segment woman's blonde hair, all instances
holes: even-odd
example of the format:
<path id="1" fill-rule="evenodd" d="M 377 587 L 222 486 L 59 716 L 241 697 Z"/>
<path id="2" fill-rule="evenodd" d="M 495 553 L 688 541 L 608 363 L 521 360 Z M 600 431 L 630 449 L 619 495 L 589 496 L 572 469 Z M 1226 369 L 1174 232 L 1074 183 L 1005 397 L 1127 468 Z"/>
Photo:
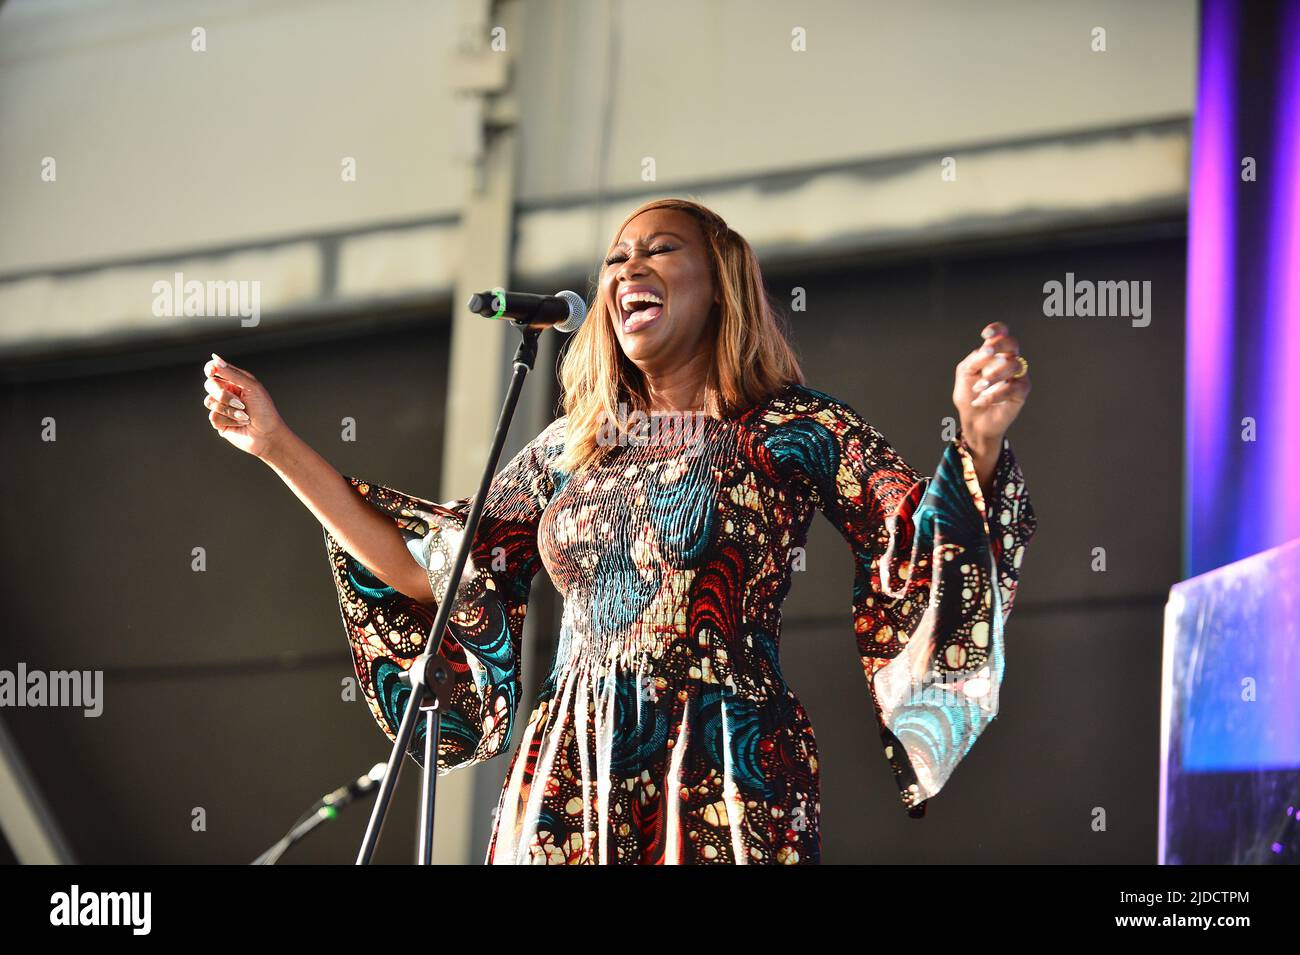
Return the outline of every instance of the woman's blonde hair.
<path id="1" fill-rule="evenodd" d="M 726 418 L 768 398 L 790 383 L 804 383 L 798 359 L 787 338 L 784 319 L 765 289 L 758 260 L 749 243 L 706 206 L 686 199 L 667 198 L 647 202 L 631 212 L 615 232 L 610 251 L 629 222 L 642 213 L 658 209 L 678 210 L 694 217 L 703 232 L 720 301 L 710 318 L 714 358 L 706 384 L 708 403 Z M 622 433 L 624 418 L 616 413 L 621 403 L 627 412 L 649 412 L 649 398 L 642 373 L 624 354 L 613 327 L 601 285 L 601 268 L 587 319 L 567 343 L 560 370 L 565 415 L 565 450 L 555 464 L 566 472 L 597 463 L 610 447 L 598 444 L 598 433 L 615 426 Z"/>

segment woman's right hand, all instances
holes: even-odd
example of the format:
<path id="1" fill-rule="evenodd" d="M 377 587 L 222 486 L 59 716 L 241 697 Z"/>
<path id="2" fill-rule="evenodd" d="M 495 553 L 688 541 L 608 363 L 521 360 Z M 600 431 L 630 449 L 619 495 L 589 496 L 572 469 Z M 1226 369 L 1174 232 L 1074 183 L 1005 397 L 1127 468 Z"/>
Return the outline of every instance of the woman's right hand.
<path id="1" fill-rule="evenodd" d="M 204 367 L 206 396 L 202 404 L 209 409 L 208 420 L 221 437 L 240 450 L 264 459 L 272 447 L 288 430 L 278 413 L 265 387 L 249 372 L 226 362 L 214 353 L 212 358 Z"/>

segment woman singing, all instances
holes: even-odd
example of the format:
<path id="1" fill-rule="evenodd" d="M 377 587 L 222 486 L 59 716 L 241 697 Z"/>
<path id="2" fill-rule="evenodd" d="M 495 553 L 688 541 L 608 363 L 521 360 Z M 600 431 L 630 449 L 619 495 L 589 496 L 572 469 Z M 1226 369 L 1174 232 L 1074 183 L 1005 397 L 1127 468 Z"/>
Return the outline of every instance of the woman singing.
<path id="1" fill-rule="evenodd" d="M 481 762 L 514 747 L 486 856 L 492 863 L 809 863 L 819 861 L 819 766 L 812 726 L 779 667 L 780 613 L 814 513 L 819 508 L 849 543 L 856 570 L 852 599 L 855 637 L 884 749 L 907 812 L 918 817 L 996 714 L 1004 664 L 1004 626 L 1012 606 L 1024 551 L 1037 523 L 1006 434 L 1029 393 L 1028 363 L 1006 325 L 994 322 L 956 369 L 953 397 L 961 423 L 931 478 L 920 477 L 849 404 L 808 387 L 771 305 L 751 246 L 713 212 L 691 201 L 659 200 L 639 207 L 624 221 L 604 263 L 589 318 L 568 343 L 562 364 L 563 412 L 495 476 L 440 652 L 456 667 L 456 681 L 437 754 L 440 772 Z M 408 692 L 397 677 L 423 651 L 471 500 L 436 503 L 337 472 L 283 424 L 264 386 L 253 375 L 215 357 L 205 367 L 208 419 L 224 439 L 270 465 L 321 522 L 357 674 L 378 725 L 393 738 Z M 531 582 L 543 565 L 565 602 L 557 656 L 525 725 L 517 723 L 521 636 Z M 421 721 L 411 753 L 422 755 Z"/>

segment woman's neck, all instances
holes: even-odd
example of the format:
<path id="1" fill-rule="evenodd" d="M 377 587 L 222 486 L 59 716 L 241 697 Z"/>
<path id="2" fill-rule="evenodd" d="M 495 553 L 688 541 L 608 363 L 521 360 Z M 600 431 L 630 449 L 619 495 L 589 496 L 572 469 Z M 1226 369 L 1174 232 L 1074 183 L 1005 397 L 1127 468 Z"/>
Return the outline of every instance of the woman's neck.
<path id="1" fill-rule="evenodd" d="M 712 412 L 714 403 L 706 390 L 702 385 L 687 398 L 673 398 L 670 393 L 659 392 L 653 395 L 648 411 L 652 414 L 664 414 L 706 412 Z"/>
<path id="2" fill-rule="evenodd" d="M 714 403 L 708 389 L 704 361 L 697 359 L 674 371 L 659 375 L 643 373 L 650 412 L 664 414 L 703 411 L 711 411 Z"/>

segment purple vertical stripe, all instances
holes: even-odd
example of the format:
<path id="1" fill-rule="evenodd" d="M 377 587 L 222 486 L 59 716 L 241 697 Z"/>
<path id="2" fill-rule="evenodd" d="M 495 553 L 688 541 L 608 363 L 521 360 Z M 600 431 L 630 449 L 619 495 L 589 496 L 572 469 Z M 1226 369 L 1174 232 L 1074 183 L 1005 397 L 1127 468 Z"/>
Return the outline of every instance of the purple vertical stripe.
<path id="1" fill-rule="evenodd" d="M 1262 358 L 1270 368 L 1267 382 L 1261 381 L 1260 401 L 1272 418 L 1261 462 L 1267 470 L 1261 477 L 1269 503 L 1268 525 L 1258 528 L 1261 550 L 1300 535 L 1300 182 L 1300 0 L 1289 0 L 1283 13 L 1275 123 L 1269 233 L 1270 251 L 1266 323 Z"/>
<path id="2" fill-rule="evenodd" d="M 1263 489 L 1269 503 L 1268 512 L 1258 511 L 1260 551 L 1300 536 L 1300 0 L 1288 0 L 1282 19 L 1282 29 L 1279 39 L 1279 70 L 1276 101 L 1273 160 L 1276 167 L 1270 204 L 1268 286 L 1263 357 L 1271 370 L 1267 381 L 1261 381 L 1260 401 L 1273 419 L 1266 439 L 1261 438 L 1261 446 L 1270 453 L 1261 456 Z M 1282 726 L 1300 727 L 1300 694 L 1292 693 L 1282 696 L 1275 717 Z M 1269 649 L 1271 669 L 1274 673 L 1294 673 L 1297 665 L 1287 657 L 1295 653 L 1274 636 Z M 1294 612 L 1294 603 L 1278 599 L 1272 609 L 1277 618 L 1272 634 L 1289 632 L 1282 615 Z"/>
<path id="3" fill-rule="evenodd" d="M 1228 0 L 1204 0 L 1202 5 L 1200 64 L 1190 172 L 1186 350 L 1185 361 L 1186 414 L 1184 576 L 1190 576 L 1226 562 L 1216 559 L 1223 533 L 1232 525 L 1220 523 L 1225 491 L 1225 445 L 1232 422 L 1225 421 L 1224 410 L 1230 402 L 1233 360 L 1232 320 L 1234 285 L 1235 180 L 1240 176 L 1234 141 L 1234 109 L 1236 29 L 1234 4 Z"/>

